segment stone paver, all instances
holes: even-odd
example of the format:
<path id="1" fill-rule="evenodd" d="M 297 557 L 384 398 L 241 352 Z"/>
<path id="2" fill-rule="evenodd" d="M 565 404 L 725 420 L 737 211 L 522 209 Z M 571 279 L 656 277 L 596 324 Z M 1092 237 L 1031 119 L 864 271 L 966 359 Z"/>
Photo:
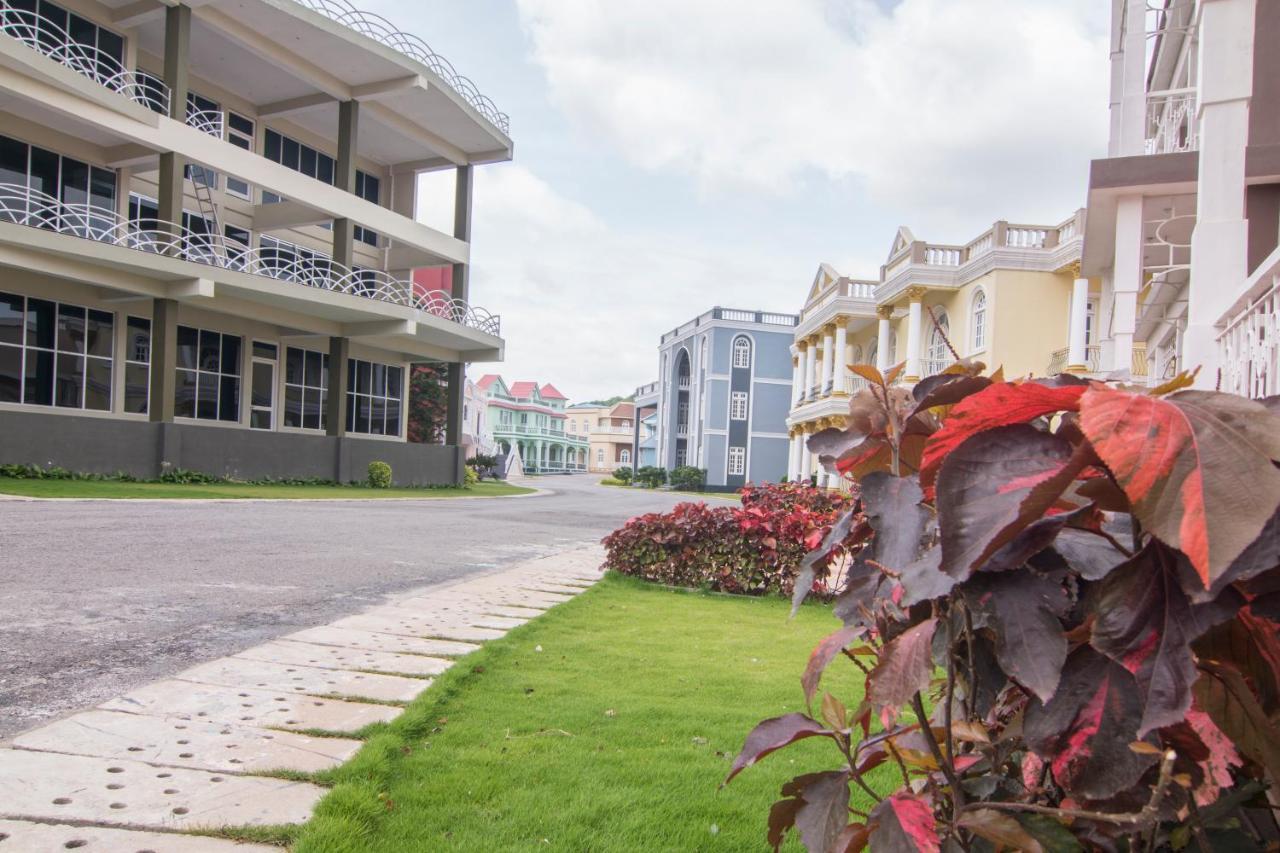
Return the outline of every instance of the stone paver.
<path id="1" fill-rule="evenodd" d="M 252 844 L 241 844 L 227 840 L 178 834 L 169 834 L 87 826 L 72 826 L 64 824 L 44 824 L 16 821 L 0 820 L 0 850 L 18 853 L 41 853 L 74 849 L 82 849 L 91 853 L 228 853 L 281 853 L 280 847 Z"/>
<path id="2" fill-rule="evenodd" d="M 176 834 L 185 829 L 305 822 L 325 790 L 317 785 L 253 775 L 271 771 L 313 772 L 335 767 L 355 754 L 361 743 L 346 737 L 312 737 L 302 731 L 355 732 L 372 723 L 394 720 L 402 708 L 373 702 L 408 702 L 430 686 L 431 678 L 453 665 L 449 657 L 465 655 L 582 591 L 597 579 L 600 548 L 590 548 L 519 564 L 495 574 L 442 587 L 406 591 L 378 607 L 201 664 L 70 717 L 18 736 L 10 749 L 0 748 L 0 851 L 86 849 L 109 851 L 193 853 L 278 850 Z"/>
<path id="3" fill-rule="evenodd" d="M 246 726 L 98 710 L 81 713 L 16 737 L 15 748 L 113 758 L 216 771 L 250 773 L 283 770 L 311 772 L 332 768 L 351 758 L 362 744 L 358 741 L 338 738 L 320 738 L 292 732 L 268 730 Z"/>

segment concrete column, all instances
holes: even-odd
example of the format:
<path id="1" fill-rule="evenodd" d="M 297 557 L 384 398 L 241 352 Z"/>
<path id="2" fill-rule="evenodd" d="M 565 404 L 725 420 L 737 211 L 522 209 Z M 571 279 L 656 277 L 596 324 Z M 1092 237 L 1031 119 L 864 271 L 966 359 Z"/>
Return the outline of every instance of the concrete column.
<path id="1" fill-rule="evenodd" d="M 177 339 L 177 321 L 178 303 L 171 299 L 154 299 L 152 303 L 150 362 L 150 384 L 148 404 L 148 417 L 151 422 L 173 423 L 175 414 Z"/>
<path id="2" fill-rule="evenodd" d="M 813 471 L 814 457 L 807 447 L 807 433 L 801 432 L 800 437 L 802 442 L 801 449 L 800 482 L 808 483 Z"/>
<path id="3" fill-rule="evenodd" d="M 1212 390 L 1218 383 L 1222 365 L 1217 338 L 1216 322 L 1242 292 L 1248 277 L 1248 225 L 1246 209 L 1245 159 L 1249 136 L 1249 114 L 1253 88 L 1255 0 L 1202 0 L 1199 39 L 1199 170 L 1197 192 L 1197 221 L 1192 235 L 1189 301 L 1183 344 L 1183 368 L 1203 367 L 1195 387 Z"/>
<path id="4" fill-rule="evenodd" d="M 354 193 L 356 189 L 360 102 L 353 100 L 339 102 L 337 153 L 334 187 L 349 193 Z M 333 261 L 348 268 L 352 267 L 354 255 L 354 223 L 350 219 L 342 218 L 333 221 Z"/>
<path id="5" fill-rule="evenodd" d="M 1137 308 L 1137 297 L 1144 283 L 1142 249 L 1143 241 L 1142 196 L 1127 196 L 1118 200 L 1117 204 L 1111 336 L 1112 340 L 1112 360 L 1110 370 L 1131 371 Z"/>
<path id="6" fill-rule="evenodd" d="M 787 472 L 789 480 L 795 481 L 799 479 L 801 460 L 801 455 L 803 451 L 803 434 L 797 431 L 791 436 L 789 462 Z"/>
<path id="7" fill-rule="evenodd" d="M 326 435 L 342 438 L 347 434 L 348 400 L 347 392 L 350 380 L 349 349 L 349 338 L 334 336 L 329 338 L 329 370 L 326 409 Z"/>
<path id="8" fill-rule="evenodd" d="M 909 304 L 907 352 L 904 382 L 913 383 L 919 381 L 921 373 L 921 361 L 920 357 L 922 329 L 922 306 L 921 302 L 923 295 L 922 289 L 912 289 L 908 290 Z"/>
<path id="9" fill-rule="evenodd" d="M 1087 339 L 1086 330 L 1089 283 L 1088 278 L 1078 278 L 1074 280 L 1072 296 L 1069 331 L 1069 347 L 1066 372 L 1073 373 L 1087 373 Z"/>
<path id="10" fill-rule="evenodd" d="M 1144 155 L 1146 147 L 1146 26 L 1147 0 L 1120 0 L 1116 11 L 1121 17 L 1122 26 L 1114 28 L 1112 48 L 1112 82 L 1111 87 L 1112 135 L 1111 157 Z"/>
<path id="11" fill-rule="evenodd" d="M 878 318 L 876 366 L 882 373 L 892 366 L 893 353 L 890 346 L 892 333 L 890 320 L 892 309 L 889 305 L 878 310 Z"/>
<path id="12" fill-rule="evenodd" d="M 792 405 L 803 396 L 801 390 L 801 379 L 803 352 L 799 345 L 793 347 L 792 364 L 793 368 L 792 383 L 793 391 L 791 397 Z"/>
<path id="13" fill-rule="evenodd" d="M 806 342 L 805 354 L 805 364 L 803 372 L 803 400 L 813 400 L 812 389 L 816 383 L 815 376 L 817 347 L 816 338 L 811 336 Z"/>
<path id="14" fill-rule="evenodd" d="M 456 171 L 454 221 L 453 237 L 469 244 L 471 240 L 471 229 L 473 202 L 473 170 L 471 165 L 458 166 Z M 452 268 L 452 297 L 469 302 L 469 264 L 454 264 Z"/>
<path id="15" fill-rule="evenodd" d="M 835 345 L 833 355 L 834 359 L 833 392 L 839 395 L 847 393 L 846 383 L 848 363 L 847 318 L 842 317 L 836 320 Z"/>
<path id="16" fill-rule="evenodd" d="M 168 6 L 165 13 L 164 81 L 170 91 L 169 118 L 185 123 L 187 116 L 187 98 L 189 84 L 191 9 L 186 5 Z M 171 230 L 176 237 L 181 234 L 186 159 L 172 152 L 165 152 L 160 155 L 157 193 L 158 217 L 164 223 L 172 223 Z"/>
<path id="17" fill-rule="evenodd" d="M 821 395 L 825 396 L 830 394 L 832 390 L 834 360 L 834 330 L 832 326 L 826 326 L 823 330 L 823 350 L 821 367 L 820 390 Z"/>
<path id="18" fill-rule="evenodd" d="M 797 352 L 796 367 L 794 372 L 793 389 L 793 401 L 797 406 L 806 399 L 808 393 L 807 382 L 808 356 L 808 340 L 801 340 L 796 343 Z"/>

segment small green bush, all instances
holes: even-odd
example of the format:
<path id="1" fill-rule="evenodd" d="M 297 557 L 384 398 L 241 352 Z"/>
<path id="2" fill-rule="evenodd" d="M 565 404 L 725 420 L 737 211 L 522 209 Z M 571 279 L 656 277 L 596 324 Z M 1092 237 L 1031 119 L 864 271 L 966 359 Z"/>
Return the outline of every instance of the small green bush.
<path id="1" fill-rule="evenodd" d="M 164 471 L 159 478 L 160 482 L 175 484 L 215 484 L 227 482 L 225 478 L 219 477 L 201 472 L 178 468 L 169 468 Z"/>
<path id="2" fill-rule="evenodd" d="M 464 487 L 470 488 L 477 484 L 480 480 L 480 475 L 476 468 L 469 464 L 464 467 Z"/>
<path id="3" fill-rule="evenodd" d="M 644 466 L 635 472 L 634 480 L 638 484 L 650 488 L 656 488 L 666 483 L 667 479 L 667 473 L 665 469 L 657 466 Z"/>
<path id="4" fill-rule="evenodd" d="M 607 486 L 625 486 L 629 484 L 612 477 L 605 477 L 600 481 L 600 485 Z"/>
<path id="5" fill-rule="evenodd" d="M 633 469 L 627 465 L 616 469 L 613 473 L 612 478 L 623 484 L 629 484 L 633 478 Z"/>
<path id="6" fill-rule="evenodd" d="M 672 471 L 670 478 L 672 488 L 685 491 L 701 491 L 705 489 L 706 475 L 706 470 L 687 465 L 678 467 Z"/>
<path id="7" fill-rule="evenodd" d="M 372 488 L 390 488 L 392 484 L 392 469 L 390 465 L 382 461 L 374 461 L 369 464 L 367 471 L 367 479 L 368 485 Z"/>

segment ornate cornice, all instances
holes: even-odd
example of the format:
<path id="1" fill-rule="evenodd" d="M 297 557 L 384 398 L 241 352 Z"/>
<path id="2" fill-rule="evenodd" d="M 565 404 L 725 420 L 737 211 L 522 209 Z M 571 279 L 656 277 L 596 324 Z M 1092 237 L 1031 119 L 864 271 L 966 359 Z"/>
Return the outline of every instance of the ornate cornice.
<path id="1" fill-rule="evenodd" d="M 904 293 L 909 302 L 920 302 L 928 292 L 928 288 L 918 285 L 914 285 L 907 288 Z"/>
<path id="2" fill-rule="evenodd" d="M 877 316 L 881 319 L 887 320 L 892 319 L 892 316 L 894 309 L 892 305 L 878 306 L 876 310 Z"/>
<path id="3" fill-rule="evenodd" d="M 846 316 L 839 316 L 835 321 L 834 325 L 838 328 L 847 328 L 850 319 Z"/>

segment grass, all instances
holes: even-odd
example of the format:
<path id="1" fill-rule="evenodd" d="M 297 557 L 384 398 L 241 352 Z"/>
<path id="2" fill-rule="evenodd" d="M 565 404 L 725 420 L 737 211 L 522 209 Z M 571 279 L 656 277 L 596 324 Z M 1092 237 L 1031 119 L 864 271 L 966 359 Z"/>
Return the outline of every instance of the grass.
<path id="1" fill-rule="evenodd" d="M 147 498 L 178 499 L 319 499 L 352 500 L 397 498 L 435 499 L 465 497 L 491 497 L 533 493 L 533 489 L 490 481 L 483 481 L 470 488 L 399 488 L 377 489 L 361 486 L 253 484 L 229 483 L 203 484 L 180 484 L 157 482 L 126 482 L 110 480 L 28 479 L 0 477 L 0 493 L 30 497 L 52 498 L 139 499 Z"/>
<path id="2" fill-rule="evenodd" d="M 730 851 L 764 849 L 767 814 L 783 782 L 798 774 L 838 766 L 838 755 L 829 744 L 807 741 L 765 759 L 722 790 L 718 789 L 746 735 L 760 719 L 802 709 L 799 675 L 814 644 L 837 626 L 827 607 L 807 606 L 791 621 L 786 602 L 673 591 L 610 575 L 591 590 L 460 660 L 394 721 L 376 731 L 351 763 L 321 775 L 334 786 L 296 840 L 296 853 L 340 853 L 362 851 L 594 851 L 677 850 Z M 856 672 L 835 665 L 827 684 L 851 706 L 858 702 Z M 855 789 L 854 805 L 865 811 L 871 804 Z"/>

